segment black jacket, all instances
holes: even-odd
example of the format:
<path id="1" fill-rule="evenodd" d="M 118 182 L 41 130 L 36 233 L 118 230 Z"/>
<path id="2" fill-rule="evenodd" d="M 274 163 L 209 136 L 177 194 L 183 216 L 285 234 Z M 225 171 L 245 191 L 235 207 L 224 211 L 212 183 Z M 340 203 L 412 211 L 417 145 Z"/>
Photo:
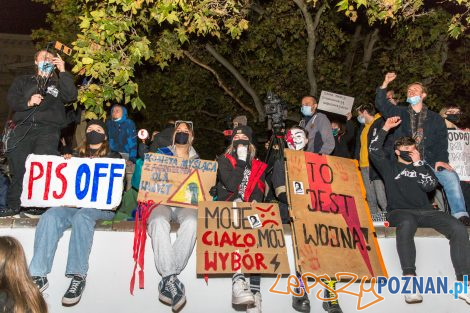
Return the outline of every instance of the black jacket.
<path id="1" fill-rule="evenodd" d="M 388 210 L 401 209 L 433 209 L 428 197 L 427 192 L 434 190 L 437 185 L 437 180 L 432 169 L 426 164 L 418 166 L 411 164 L 406 164 L 386 159 L 383 149 L 384 140 L 387 134 L 385 130 L 381 129 L 378 133 L 372 140 L 369 149 L 369 156 L 371 161 L 384 179 L 385 188 L 388 202 Z"/>
<path id="2" fill-rule="evenodd" d="M 346 126 L 345 133 L 341 135 L 334 136 L 335 144 L 335 148 L 332 154 L 334 156 L 346 158 L 352 158 L 351 147 L 351 143 L 352 141 L 355 137 L 355 129 L 354 122 L 350 120 L 346 121 Z"/>
<path id="3" fill-rule="evenodd" d="M 222 155 L 217 159 L 218 165 L 218 176 L 216 188 L 217 188 L 217 201 L 233 201 L 238 197 L 239 187 L 243 179 L 244 171 L 247 163 L 230 155 Z M 248 199 L 244 199 L 245 202 L 249 202 L 253 201 L 262 202 L 264 197 L 265 186 L 266 164 L 255 159 L 251 163 L 251 172 L 249 180 L 250 185 L 250 180 L 254 188 L 250 194 Z M 254 179 L 257 175 L 258 179 Z"/>
<path id="4" fill-rule="evenodd" d="M 64 104 L 76 101 L 78 92 L 74 84 L 73 76 L 69 73 L 63 72 L 57 77 L 53 75 L 49 80 L 47 87 L 48 91 L 39 106 L 29 107 L 27 104 L 33 94 L 39 93 L 37 79 L 36 75 L 25 75 L 17 77 L 13 82 L 7 94 L 7 101 L 10 107 L 14 112 L 13 119 L 16 124 L 18 124 L 25 120 L 25 124 L 30 123 L 37 123 L 43 125 L 62 127 L 67 126 L 67 120 L 65 112 Z"/>
<path id="5" fill-rule="evenodd" d="M 426 119 L 423 124 L 424 132 L 424 156 L 421 157 L 434 168 L 435 163 L 440 161 L 447 163 L 449 162 L 448 148 L 448 135 L 444 119 L 438 114 L 430 110 L 428 110 Z M 409 107 L 397 106 L 392 105 L 386 98 L 386 94 L 387 90 L 380 87 L 376 89 L 376 94 L 375 105 L 385 119 L 394 116 L 400 116 L 402 121 L 395 132 L 395 137 L 408 136 L 412 137 L 411 128 L 411 124 L 410 120 Z"/>

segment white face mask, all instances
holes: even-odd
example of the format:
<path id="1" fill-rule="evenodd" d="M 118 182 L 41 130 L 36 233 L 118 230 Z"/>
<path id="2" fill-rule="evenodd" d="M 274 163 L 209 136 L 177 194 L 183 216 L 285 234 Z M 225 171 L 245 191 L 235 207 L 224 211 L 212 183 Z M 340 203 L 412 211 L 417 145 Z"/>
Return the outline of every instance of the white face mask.
<path id="1" fill-rule="evenodd" d="M 307 141 L 308 141 L 305 135 L 305 132 L 299 129 L 292 129 L 287 132 L 286 137 L 287 144 L 289 149 L 294 150 L 303 150 L 306 145 L 307 145 Z"/>

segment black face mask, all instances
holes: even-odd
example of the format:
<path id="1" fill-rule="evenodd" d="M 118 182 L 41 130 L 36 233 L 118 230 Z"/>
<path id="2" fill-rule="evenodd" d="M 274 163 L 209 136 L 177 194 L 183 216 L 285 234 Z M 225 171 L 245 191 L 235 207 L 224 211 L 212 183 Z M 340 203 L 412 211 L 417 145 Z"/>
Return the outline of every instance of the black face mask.
<path id="1" fill-rule="evenodd" d="M 412 157 L 411 159 L 410 152 L 408 151 L 400 151 L 400 154 L 399 155 L 401 159 L 402 159 L 406 162 L 412 162 Z"/>
<path id="2" fill-rule="evenodd" d="M 447 117 L 446 118 L 449 122 L 454 123 L 454 124 L 459 122 L 460 118 L 460 114 L 447 114 Z"/>
<path id="3" fill-rule="evenodd" d="M 87 144 L 89 144 L 93 145 L 101 143 L 105 140 L 106 136 L 105 134 L 97 132 L 97 131 L 86 132 L 86 138 Z"/>
<path id="4" fill-rule="evenodd" d="M 175 136 L 175 143 L 183 145 L 188 143 L 189 138 L 189 134 L 187 133 L 181 132 L 177 132 Z"/>
<path id="5" fill-rule="evenodd" d="M 245 139 L 237 139 L 239 140 L 234 140 L 233 143 L 233 147 L 236 148 L 237 148 L 238 145 L 243 145 L 248 146 L 250 145 L 250 141 Z"/>

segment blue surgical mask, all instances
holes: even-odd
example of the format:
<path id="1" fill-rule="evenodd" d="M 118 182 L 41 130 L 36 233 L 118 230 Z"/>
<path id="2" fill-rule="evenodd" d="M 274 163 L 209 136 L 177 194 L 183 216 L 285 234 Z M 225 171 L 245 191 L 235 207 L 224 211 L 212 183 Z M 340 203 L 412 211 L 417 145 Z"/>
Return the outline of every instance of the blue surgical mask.
<path id="1" fill-rule="evenodd" d="M 408 97 L 406 101 L 406 102 L 410 103 L 413 106 L 417 105 L 421 100 L 421 97 L 417 95 L 418 96 Z"/>
<path id="2" fill-rule="evenodd" d="M 301 108 L 301 112 L 303 115 L 308 117 L 313 115 L 312 108 L 309 106 L 302 106 Z"/>
<path id="3" fill-rule="evenodd" d="M 43 61 L 39 61 L 38 64 L 38 69 L 41 73 L 42 72 L 49 74 L 53 71 L 54 67 L 54 66 L 51 62 Z"/>
<path id="4" fill-rule="evenodd" d="M 357 118 L 358 122 L 361 124 L 365 124 L 365 117 L 361 115 L 360 114 Z"/>

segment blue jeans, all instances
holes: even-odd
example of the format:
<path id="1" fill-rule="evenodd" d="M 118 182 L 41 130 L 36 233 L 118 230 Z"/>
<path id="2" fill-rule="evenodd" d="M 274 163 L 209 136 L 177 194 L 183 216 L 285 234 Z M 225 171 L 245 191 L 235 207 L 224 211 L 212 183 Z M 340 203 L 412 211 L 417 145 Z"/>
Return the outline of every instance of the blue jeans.
<path id="1" fill-rule="evenodd" d="M 460 183 L 460 179 L 455 171 L 441 170 L 443 171 L 433 171 L 438 179 L 439 183 L 443 186 L 449 205 L 452 214 L 455 218 L 459 218 L 463 216 L 469 216 L 467 212 L 465 202 Z"/>
<path id="2" fill-rule="evenodd" d="M 89 267 L 88 260 L 92 245 L 95 225 L 97 220 L 111 220 L 115 213 L 111 211 L 104 211 L 92 208 L 84 208 L 54 207 L 46 211 L 41 217 L 37 226 L 35 234 L 34 253 L 30 266 L 30 270 L 31 276 L 39 276 L 44 277 L 51 272 L 53 261 L 59 240 L 67 228 L 72 227 L 70 238 L 66 272 L 67 276 L 79 275 L 85 277 Z"/>

